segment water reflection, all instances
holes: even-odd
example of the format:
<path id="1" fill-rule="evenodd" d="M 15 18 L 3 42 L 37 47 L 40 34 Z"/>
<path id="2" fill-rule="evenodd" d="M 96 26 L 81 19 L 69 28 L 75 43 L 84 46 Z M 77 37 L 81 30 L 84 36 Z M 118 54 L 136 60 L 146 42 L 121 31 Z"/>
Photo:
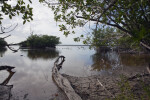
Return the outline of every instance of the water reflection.
<path id="1" fill-rule="evenodd" d="M 46 60 L 51 59 L 51 60 L 59 56 L 59 52 L 55 49 L 45 49 L 47 50 L 41 49 L 37 49 L 33 50 L 23 50 L 21 51 L 27 52 L 27 56 L 32 60 L 42 59 Z"/>
<path id="2" fill-rule="evenodd" d="M 102 53 L 98 52 L 97 52 L 93 55 L 92 56 L 93 63 L 92 66 L 92 70 L 100 71 L 101 70 L 105 70 L 113 68 L 114 69 L 120 66 L 120 59 L 119 55 L 115 52 L 111 51 L 109 52 L 100 52 Z"/>
<path id="3" fill-rule="evenodd" d="M 148 66 L 148 65 L 150 62 L 150 55 L 146 54 L 120 54 L 114 51 L 111 51 L 107 52 L 97 52 L 93 55 L 92 56 L 93 63 L 92 66 L 92 70 L 99 71 L 103 70 L 114 69 L 120 67 L 133 67 L 144 66 Z"/>
<path id="4" fill-rule="evenodd" d="M 127 66 L 133 67 L 144 66 L 148 66 L 148 65 L 150 62 L 150 55 L 148 54 L 120 54 L 120 58 L 122 65 Z"/>
<path id="5" fill-rule="evenodd" d="M 141 55 L 119 54 L 116 52 L 110 51 L 112 52 L 97 52 L 93 49 L 89 49 L 89 47 L 71 46 L 58 46 L 56 49 L 52 50 L 20 50 L 16 53 L 14 53 L 8 49 L 6 52 L 5 56 L 0 60 L 0 64 L 2 63 L 4 64 L 16 66 L 15 71 L 18 72 L 14 74 L 11 80 L 7 76 L 10 73 L 5 71 L 5 77 L 7 77 L 7 79 L 8 80 L 4 82 L 5 79 L 0 79 L 1 83 L 10 84 L 14 84 L 14 86 L 12 90 L 12 100 L 22 100 L 25 98 L 31 100 L 48 100 L 58 98 L 60 92 L 56 85 L 53 82 L 51 75 L 51 70 L 54 64 L 55 60 L 56 57 L 60 55 L 64 55 L 66 57 L 66 61 L 64 63 L 62 70 L 59 72 L 74 76 L 83 76 L 98 75 L 102 73 L 111 71 L 113 70 L 111 70 L 117 68 L 121 66 L 129 66 L 129 71 L 130 69 L 134 69 L 131 71 L 135 71 L 135 69 L 139 69 L 135 65 L 140 65 L 139 70 L 143 69 L 143 65 L 144 66 L 149 62 L 150 56 L 148 55 Z M 59 100 L 63 100 L 61 95 Z M 3 73 L 2 76 L 0 77 L 3 77 Z"/>
<path id="6" fill-rule="evenodd" d="M 7 48 L 0 48 L 0 57 L 3 57 L 5 53 L 7 50 Z"/>

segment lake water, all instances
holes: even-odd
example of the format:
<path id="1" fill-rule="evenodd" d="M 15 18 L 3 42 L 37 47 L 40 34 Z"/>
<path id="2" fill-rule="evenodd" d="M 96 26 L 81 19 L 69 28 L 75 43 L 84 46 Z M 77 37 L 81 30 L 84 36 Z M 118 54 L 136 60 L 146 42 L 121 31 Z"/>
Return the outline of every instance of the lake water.
<path id="1" fill-rule="evenodd" d="M 12 100 L 49 100 L 52 98 L 62 98 L 59 100 L 66 97 L 63 97 L 61 90 L 56 86 L 52 79 L 51 72 L 53 65 L 54 61 L 56 60 L 58 56 L 62 55 L 66 57 L 62 68 L 59 72 L 74 76 L 80 76 L 84 77 L 92 75 L 118 75 L 115 73 L 126 72 L 142 72 L 146 71 L 146 68 L 150 62 L 150 55 L 144 54 L 119 54 L 113 51 L 107 52 L 97 52 L 93 49 L 89 49 L 89 47 L 87 46 L 56 46 L 58 47 L 54 50 L 31 50 L 25 49 L 18 52 L 14 53 L 8 49 L 6 50 L 7 49 L 0 50 L 0 66 L 5 65 L 14 66 L 15 68 L 13 71 L 15 72 L 11 78 L 7 85 L 13 85 L 12 92 Z M 0 71 L 0 83 L 1 83 L 7 78 L 9 74 L 8 72 L 3 70 L 4 71 Z"/>

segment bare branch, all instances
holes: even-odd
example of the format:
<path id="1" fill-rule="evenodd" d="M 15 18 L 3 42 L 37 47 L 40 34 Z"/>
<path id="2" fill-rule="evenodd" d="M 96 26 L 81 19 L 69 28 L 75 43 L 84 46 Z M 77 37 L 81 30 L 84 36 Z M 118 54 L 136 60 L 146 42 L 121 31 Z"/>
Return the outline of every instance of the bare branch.
<path id="1" fill-rule="evenodd" d="M 131 36 L 132 36 L 131 32 L 130 32 L 119 25 L 117 24 L 112 24 L 107 22 L 104 24 L 115 27 L 125 32 Z M 105 23 L 99 20 L 95 19 L 93 19 L 92 18 L 88 20 L 92 21 L 96 21 L 97 23 L 97 21 L 101 23 Z M 75 16 L 78 18 L 87 19 L 85 17 L 79 16 Z"/>
<path id="2" fill-rule="evenodd" d="M 10 47 L 9 43 L 7 46 L 11 51 L 15 52 L 13 53 L 17 52 L 19 52 L 17 51 L 21 48 L 19 48 L 15 50 L 14 48 Z"/>
<path id="3" fill-rule="evenodd" d="M 105 14 L 107 10 L 109 10 L 113 5 L 114 7 L 114 4 L 119 0 L 113 0 L 115 1 L 111 1 L 113 2 L 105 9 L 104 10 L 100 16 L 99 18 L 100 18 L 104 15 L 102 14 Z"/>
<path id="4" fill-rule="evenodd" d="M 14 28 L 8 31 L 4 31 L 7 29 L 11 27 L 12 27 L 12 25 L 7 28 L 6 28 L 1 25 L 1 33 L 0 34 L 8 33 L 14 30 L 18 25 L 18 23 L 17 23 Z"/>
<path id="5" fill-rule="evenodd" d="M 11 36 L 12 35 L 8 35 L 2 38 L 0 38 L 0 39 L 4 39 Z"/>

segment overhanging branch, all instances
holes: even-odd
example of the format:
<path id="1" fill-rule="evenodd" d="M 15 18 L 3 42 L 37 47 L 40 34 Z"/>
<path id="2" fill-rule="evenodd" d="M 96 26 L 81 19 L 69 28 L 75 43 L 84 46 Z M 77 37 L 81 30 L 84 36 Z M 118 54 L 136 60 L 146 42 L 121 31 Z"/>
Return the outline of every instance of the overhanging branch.
<path id="1" fill-rule="evenodd" d="M 5 30 L 9 28 L 13 26 L 11 24 L 8 28 L 4 27 L 1 25 L 1 30 L 0 34 L 8 33 L 14 30 L 18 25 L 18 22 L 14 27 L 14 28 L 8 31 Z"/>

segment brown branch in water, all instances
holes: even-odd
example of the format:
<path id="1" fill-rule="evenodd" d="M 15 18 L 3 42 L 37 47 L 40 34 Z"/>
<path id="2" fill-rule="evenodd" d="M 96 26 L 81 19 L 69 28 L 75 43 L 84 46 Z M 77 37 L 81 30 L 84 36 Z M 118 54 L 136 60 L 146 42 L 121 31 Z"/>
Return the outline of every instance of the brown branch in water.
<path id="1" fill-rule="evenodd" d="M 14 74 L 15 72 L 10 71 L 12 70 L 6 70 L 9 72 L 9 76 L 0 84 L 3 85 L 7 85 L 11 78 Z"/>
<path id="2" fill-rule="evenodd" d="M 0 85 L 7 85 L 11 78 L 14 74 L 14 73 L 16 73 L 11 70 L 15 68 L 15 67 L 4 65 L 5 66 L 0 66 L 0 70 L 7 70 L 9 73 L 9 75 Z"/>
<path id="3" fill-rule="evenodd" d="M 17 51 L 21 48 L 19 48 L 15 50 L 14 48 L 10 47 L 9 43 L 7 46 L 11 51 L 15 52 L 13 53 L 17 52 L 19 52 Z"/>

